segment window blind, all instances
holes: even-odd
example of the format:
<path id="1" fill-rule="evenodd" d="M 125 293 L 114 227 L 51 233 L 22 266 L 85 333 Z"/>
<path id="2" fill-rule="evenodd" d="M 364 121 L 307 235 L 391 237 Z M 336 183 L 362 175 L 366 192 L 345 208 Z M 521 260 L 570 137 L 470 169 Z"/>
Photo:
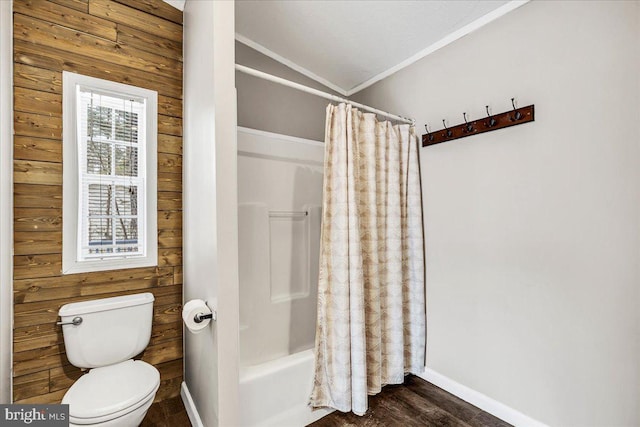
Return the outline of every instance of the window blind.
<path id="1" fill-rule="evenodd" d="M 79 261 L 91 259 L 144 256 L 146 250 L 144 246 L 146 226 L 144 219 L 145 193 L 144 179 L 145 173 L 145 101 L 101 92 L 88 88 L 79 87 L 77 131 L 79 170 L 79 214 L 78 228 L 79 248 L 78 255 Z"/>

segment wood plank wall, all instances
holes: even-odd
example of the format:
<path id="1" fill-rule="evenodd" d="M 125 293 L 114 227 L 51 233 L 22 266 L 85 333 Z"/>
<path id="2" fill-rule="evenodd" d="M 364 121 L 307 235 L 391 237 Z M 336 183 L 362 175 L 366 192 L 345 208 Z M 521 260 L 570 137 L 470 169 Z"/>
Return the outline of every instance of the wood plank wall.
<path id="1" fill-rule="evenodd" d="M 71 302 L 149 291 L 156 295 L 151 343 L 140 358 L 158 367 L 162 381 L 155 401 L 177 396 L 182 378 L 182 326 L 180 317 L 182 292 L 182 13 L 160 0 L 14 0 L 14 217 L 14 382 L 14 401 L 18 403 L 57 403 L 82 372 L 66 360 L 61 329 L 56 324 L 58 307 Z M 157 268 L 143 268 L 61 276 L 62 202 L 62 99 L 61 86 L 63 70 L 151 89 L 158 92 L 158 237 L 159 255 Z"/>

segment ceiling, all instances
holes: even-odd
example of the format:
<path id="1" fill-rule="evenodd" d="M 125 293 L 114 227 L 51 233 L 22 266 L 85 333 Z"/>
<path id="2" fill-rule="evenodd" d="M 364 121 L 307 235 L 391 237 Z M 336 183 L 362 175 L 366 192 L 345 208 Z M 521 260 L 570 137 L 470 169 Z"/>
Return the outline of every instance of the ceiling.
<path id="1" fill-rule="evenodd" d="M 521 5 L 527 1 L 487 0 L 445 1 L 366 0 L 354 1 L 320 0 L 237 0 L 235 4 L 236 18 L 236 39 L 331 88 L 346 96 L 357 92 Z"/>
<path id="2" fill-rule="evenodd" d="M 236 40 L 243 43 L 346 96 L 353 94 L 367 87 L 524 4 L 530 0 L 235 0 Z M 182 10 L 186 0 L 163 0 Z"/>

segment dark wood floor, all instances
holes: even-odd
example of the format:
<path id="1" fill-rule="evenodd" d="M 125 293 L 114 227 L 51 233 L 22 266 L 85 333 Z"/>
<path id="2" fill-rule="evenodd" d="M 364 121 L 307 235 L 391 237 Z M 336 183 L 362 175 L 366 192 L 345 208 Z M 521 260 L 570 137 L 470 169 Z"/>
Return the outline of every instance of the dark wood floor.
<path id="1" fill-rule="evenodd" d="M 191 425 L 184 406 L 180 396 L 179 396 L 152 404 L 140 427 L 190 427 Z"/>
<path id="2" fill-rule="evenodd" d="M 369 411 L 362 417 L 349 413 L 334 412 L 310 425 L 310 427 L 445 427 L 506 427 L 510 425 L 441 389 L 417 377 L 409 375 L 403 385 L 387 385 L 379 395 L 369 397 Z M 180 396 L 152 405 L 140 427 L 187 427 L 191 426 Z M 281 426 L 285 427 L 299 427 L 297 426 Z"/>
<path id="3" fill-rule="evenodd" d="M 385 386 L 380 394 L 369 397 L 369 408 L 366 414 L 361 417 L 350 413 L 334 412 L 315 422 L 309 427 L 392 427 L 396 426 L 409 427 L 445 426 L 468 427 L 506 427 L 510 425 L 470 404 L 435 386 L 417 377 L 410 375 L 405 380 L 404 385 L 391 385 Z"/>

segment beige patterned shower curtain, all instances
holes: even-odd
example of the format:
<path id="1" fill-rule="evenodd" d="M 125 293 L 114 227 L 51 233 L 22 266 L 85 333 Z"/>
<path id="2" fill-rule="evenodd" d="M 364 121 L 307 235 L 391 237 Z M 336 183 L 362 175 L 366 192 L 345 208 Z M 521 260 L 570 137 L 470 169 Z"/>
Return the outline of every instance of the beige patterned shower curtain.
<path id="1" fill-rule="evenodd" d="M 378 393 L 383 385 L 402 383 L 405 373 L 422 373 L 425 365 L 425 311 L 424 256 L 421 195 L 418 156 L 418 140 L 413 126 L 378 122 L 374 114 L 364 113 L 348 105 L 328 105 L 326 122 L 323 215 L 321 240 L 318 309 L 315 351 L 315 378 L 309 405 L 316 407 L 329 407 L 362 415 L 367 411 L 367 396 Z"/>

